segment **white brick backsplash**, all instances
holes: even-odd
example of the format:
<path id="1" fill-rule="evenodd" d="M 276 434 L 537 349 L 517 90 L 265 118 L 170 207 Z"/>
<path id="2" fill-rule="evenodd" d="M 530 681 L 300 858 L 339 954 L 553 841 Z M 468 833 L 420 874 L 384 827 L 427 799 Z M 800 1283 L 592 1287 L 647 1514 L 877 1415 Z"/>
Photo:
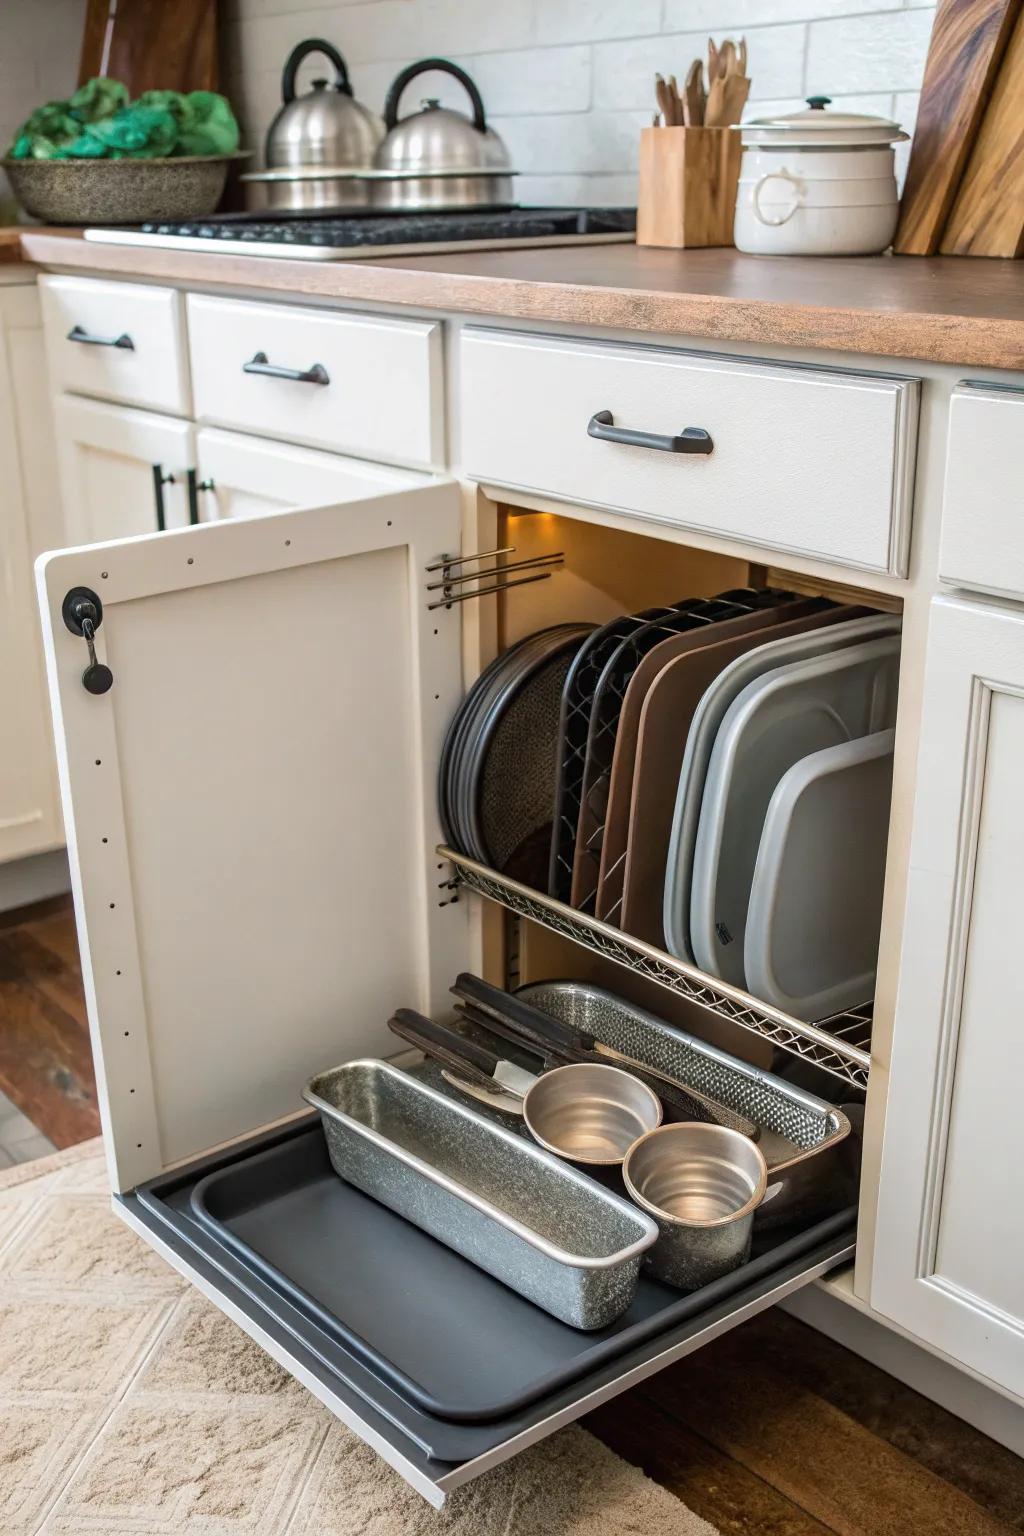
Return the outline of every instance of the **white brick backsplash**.
<path id="1" fill-rule="evenodd" d="M 587 111 L 591 104 L 591 48 L 585 45 L 577 45 L 485 54 L 472 59 L 467 68 L 481 91 L 489 115 Z M 450 80 L 443 98 L 448 105 L 448 97 L 465 99 L 461 86 Z"/>
<path id="2" fill-rule="evenodd" d="M 521 176 L 515 183 L 517 201 L 525 205 L 555 206 L 635 206 L 637 191 L 635 174 L 570 176 Z"/>
<path id="3" fill-rule="evenodd" d="M 593 42 L 611 38 L 634 37 L 658 33 L 661 29 L 661 0 L 539 0 L 537 12 L 537 41 L 541 43 L 557 43 L 575 41 Z"/>
<path id="4" fill-rule="evenodd" d="M 523 173 L 548 174 L 633 173 L 638 157 L 640 127 L 650 120 L 648 113 L 595 111 L 588 114 L 496 118 L 493 125 L 508 146 L 514 169 Z"/>
<path id="5" fill-rule="evenodd" d="M 920 86 L 933 18 L 933 8 L 892 10 L 880 14 L 814 22 L 809 29 L 807 79 L 810 89 L 834 94 L 845 92 L 914 91 Z"/>
<path id="6" fill-rule="evenodd" d="M 279 68 L 292 47 L 307 36 L 326 36 L 341 50 L 351 67 L 360 62 L 399 59 L 410 61 L 418 57 L 523 48 L 533 39 L 533 0 L 500 0 L 500 4 L 482 0 L 376 0 L 372 3 L 343 6 L 336 10 L 321 8 L 243 19 L 232 24 L 231 35 L 237 39 L 243 68 L 268 69 L 276 64 Z"/>
<path id="7" fill-rule="evenodd" d="M 664 19 L 665 31 L 705 28 L 718 35 L 731 29 L 792 21 L 800 21 L 881 10 L 880 0 L 666 0 Z M 898 0 L 888 0 L 889 6 Z"/>
<path id="8" fill-rule="evenodd" d="M 594 50 L 594 110 L 633 109 L 655 110 L 654 77 L 657 72 L 683 77 L 692 59 L 706 55 L 707 33 L 668 34 L 660 37 L 597 45 Z M 804 76 L 804 52 L 806 29 L 799 24 L 751 30 L 748 34 L 749 70 L 752 80 L 751 99 L 781 97 L 801 94 Z"/>

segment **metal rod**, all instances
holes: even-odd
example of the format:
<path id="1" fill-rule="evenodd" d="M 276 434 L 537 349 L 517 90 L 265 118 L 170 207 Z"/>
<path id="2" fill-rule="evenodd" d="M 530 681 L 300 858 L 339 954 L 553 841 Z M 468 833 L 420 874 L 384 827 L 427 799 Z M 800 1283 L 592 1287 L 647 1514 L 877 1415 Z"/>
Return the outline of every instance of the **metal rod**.
<path id="1" fill-rule="evenodd" d="M 501 592 L 507 589 L 544 580 L 550 579 L 550 572 L 544 572 L 539 574 L 518 578 L 512 581 L 500 583 L 496 585 L 471 592 L 448 596 L 427 605 L 428 611 L 452 606 L 476 598 Z"/>
<path id="2" fill-rule="evenodd" d="M 546 555 L 509 563 L 504 566 L 497 566 L 488 570 L 452 576 L 448 575 L 444 579 L 426 586 L 427 591 L 440 590 L 456 584 L 479 580 L 492 576 L 502 575 L 506 572 L 536 568 L 556 566 L 564 561 L 564 554 L 560 552 L 556 554 Z"/>
<path id="3" fill-rule="evenodd" d="M 436 852 L 451 863 L 471 890 L 559 933 L 587 949 L 610 958 L 717 1015 L 754 1032 L 786 1050 L 859 1087 L 866 1087 L 871 1061 L 870 1050 L 834 1034 L 841 1026 L 841 1014 L 826 1022 L 831 1028 L 796 1019 L 722 980 L 714 978 L 658 948 L 507 877 L 442 844 Z"/>
<path id="4" fill-rule="evenodd" d="M 516 552 L 516 546 L 508 546 L 502 548 L 481 552 L 460 557 L 445 557 L 441 560 L 425 567 L 428 573 L 487 558 L 495 557 Z"/>

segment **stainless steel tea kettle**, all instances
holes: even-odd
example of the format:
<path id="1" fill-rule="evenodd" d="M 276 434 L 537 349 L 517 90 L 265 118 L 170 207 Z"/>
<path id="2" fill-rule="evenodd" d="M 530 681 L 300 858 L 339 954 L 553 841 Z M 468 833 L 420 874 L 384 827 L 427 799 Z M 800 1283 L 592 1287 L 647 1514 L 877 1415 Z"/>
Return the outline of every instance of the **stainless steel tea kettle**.
<path id="1" fill-rule="evenodd" d="M 390 87 L 383 118 L 387 133 L 375 156 L 375 166 L 383 175 L 374 182 L 373 202 L 377 206 L 396 209 L 419 209 L 508 205 L 513 199 L 509 155 L 500 137 L 487 126 L 483 103 L 475 83 L 462 68 L 444 59 L 427 58 L 402 69 Z M 446 108 L 433 98 L 424 101 L 420 110 L 399 120 L 398 111 L 401 95 L 414 78 L 430 71 L 441 71 L 454 77 L 466 89 L 472 108 L 472 118 Z"/>
<path id="2" fill-rule="evenodd" d="M 385 131 L 379 118 L 354 99 L 345 61 L 336 48 L 324 39 L 312 38 L 298 44 L 287 58 L 282 77 L 282 105 L 268 130 L 265 155 L 266 173 L 245 178 L 263 185 L 271 208 L 319 208 L 365 204 L 369 201 L 368 181 L 344 176 L 344 170 L 369 170 Z M 315 79 L 312 90 L 298 97 L 295 92 L 297 72 L 304 59 L 312 53 L 323 53 L 335 69 L 334 80 Z"/>

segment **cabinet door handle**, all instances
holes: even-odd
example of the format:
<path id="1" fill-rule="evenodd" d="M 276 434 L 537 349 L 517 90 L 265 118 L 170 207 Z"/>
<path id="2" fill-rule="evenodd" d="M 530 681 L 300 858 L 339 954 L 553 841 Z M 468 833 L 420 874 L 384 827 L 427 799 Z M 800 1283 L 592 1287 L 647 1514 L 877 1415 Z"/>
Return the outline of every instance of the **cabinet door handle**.
<path id="1" fill-rule="evenodd" d="M 593 414 L 588 425 L 588 435 L 599 440 L 681 454 L 710 454 L 714 447 L 711 435 L 704 429 L 688 427 L 676 435 L 654 433 L 615 426 L 611 410 L 604 410 Z"/>
<path id="2" fill-rule="evenodd" d="M 198 492 L 207 492 L 215 490 L 215 484 L 211 477 L 200 481 L 196 469 L 190 468 L 187 472 L 187 492 L 189 511 L 189 524 L 195 526 L 200 523 L 199 507 Z"/>
<path id="3" fill-rule="evenodd" d="M 75 324 L 67 334 L 66 340 L 83 344 L 94 345 L 129 350 L 135 350 L 134 343 L 130 335 L 125 332 L 116 337 L 106 337 L 88 333 L 81 325 Z"/>
<path id="4" fill-rule="evenodd" d="M 152 469 L 157 528 L 160 532 L 166 531 L 166 521 L 164 495 L 163 488 L 165 484 L 175 484 L 175 478 L 173 473 L 164 475 L 162 463 L 153 463 Z"/>
<path id="5" fill-rule="evenodd" d="M 243 372 L 282 379 L 325 385 L 330 383 L 329 375 L 323 365 L 315 362 L 310 368 L 305 370 L 270 364 L 266 352 L 258 351 L 251 360 L 243 364 Z"/>

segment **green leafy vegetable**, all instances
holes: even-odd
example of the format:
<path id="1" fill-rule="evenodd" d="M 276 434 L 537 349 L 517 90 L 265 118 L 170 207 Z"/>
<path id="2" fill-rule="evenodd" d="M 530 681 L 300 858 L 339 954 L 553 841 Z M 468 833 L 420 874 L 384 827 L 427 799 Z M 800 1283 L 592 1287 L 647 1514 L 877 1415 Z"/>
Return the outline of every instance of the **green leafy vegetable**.
<path id="1" fill-rule="evenodd" d="M 100 76 L 81 86 L 68 101 L 54 101 L 36 109 L 19 129 L 7 153 L 14 159 L 132 158 L 136 159 L 233 154 L 239 145 L 239 128 L 227 98 L 216 93 L 197 91 L 185 94 L 169 90 L 148 90 L 130 103 L 128 90 L 121 82 Z"/>

